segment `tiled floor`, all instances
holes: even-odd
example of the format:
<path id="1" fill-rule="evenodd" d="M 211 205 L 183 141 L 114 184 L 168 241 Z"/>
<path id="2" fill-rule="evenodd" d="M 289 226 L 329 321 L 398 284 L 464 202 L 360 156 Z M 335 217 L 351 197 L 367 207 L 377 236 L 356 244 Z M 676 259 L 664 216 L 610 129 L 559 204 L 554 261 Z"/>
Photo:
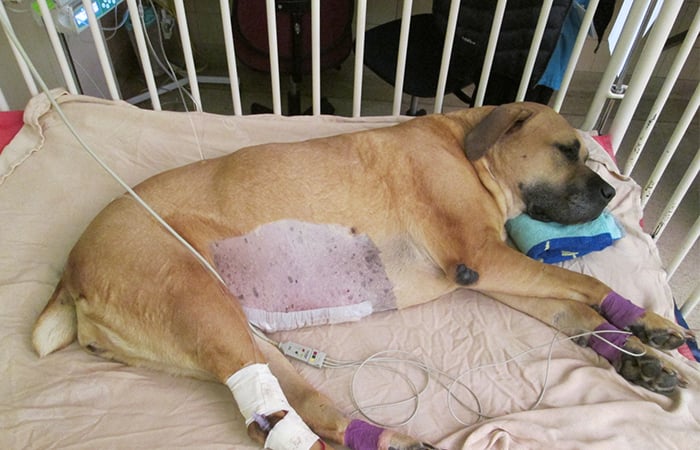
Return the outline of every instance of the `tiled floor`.
<path id="1" fill-rule="evenodd" d="M 685 82 L 681 80 L 677 84 L 646 147 L 644 156 L 633 172 L 633 177 L 643 184 L 651 172 L 658 156 L 664 148 L 694 89 L 695 82 Z M 652 229 L 678 181 L 694 156 L 697 147 L 700 128 L 696 119 L 677 150 L 677 155 L 650 201 L 645 212 L 645 225 L 648 230 Z M 673 258 L 686 232 L 698 217 L 700 202 L 700 190 L 695 182 L 694 188 L 686 196 L 684 202 L 659 240 L 661 257 L 666 264 Z M 323 72 L 322 91 L 335 108 L 336 114 L 344 116 L 352 116 L 352 89 L 353 65 L 352 58 L 344 63 L 340 69 Z M 599 73 L 584 72 L 576 74 L 561 113 L 575 126 L 580 127 L 598 81 Z M 393 98 L 393 88 L 365 68 L 362 98 L 362 116 L 391 114 Z M 248 115 L 251 102 L 257 102 L 268 105 L 272 104 L 269 75 L 251 71 L 239 66 L 239 73 L 244 113 Z M 700 246 L 696 244 L 684 263 L 671 280 L 672 289 L 678 302 L 683 303 L 697 283 L 700 264 Z M 233 110 L 229 88 L 225 85 L 201 84 L 200 88 L 204 111 L 231 114 Z M 630 127 L 631 138 L 624 141 L 618 154 L 618 161 L 624 161 L 646 117 L 660 85 L 660 81 L 653 78 Z M 162 97 L 163 109 L 184 110 L 178 93 L 174 92 Z M 300 86 L 302 97 L 302 110 L 311 106 L 309 94 L 312 90 L 307 79 Z M 463 107 L 463 103 L 451 94 L 445 98 L 445 111 Z M 688 319 L 692 328 L 700 329 L 700 306 Z M 282 77 L 283 111 L 287 111 L 285 95 L 287 86 L 287 79 Z M 432 99 L 423 99 L 420 106 L 430 112 L 433 108 Z M 404 95 L 402 111 L 408 110 L 410 99 Z"/>

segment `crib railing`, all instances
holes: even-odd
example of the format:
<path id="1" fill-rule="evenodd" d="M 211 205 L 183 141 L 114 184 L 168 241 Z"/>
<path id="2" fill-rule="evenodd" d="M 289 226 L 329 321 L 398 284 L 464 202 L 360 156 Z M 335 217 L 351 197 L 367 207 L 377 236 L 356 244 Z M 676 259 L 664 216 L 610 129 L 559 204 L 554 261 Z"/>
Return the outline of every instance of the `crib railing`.
<path id="1" fill-rule="evenodd" d="M 616 101 L 617 108 L 608 131 L 615 151 L 620 147 L 675 21 L 683 4 L 682 0 L 667 0 L 663 2 L 646 39 L 641 39 L 642 29 L 649 22 L 656 0 L 633 1 L 616 46 L 580 128 L 601 131 L 602 121 Z M 693 20 L 680 47 L 642 130 L 623 168 L 624 174 L 630 174 L 641 155 L 673 87 L 696 42 L 700 25 L 700 11 L 695 11 Z M 142 24 L 133 28 L 135 42 L 153 109 L 160 110 L 159 91 L 143 26 L 143 8 L 138 0 L 125 0 L 132 24 Z M 700 100 L 699 86 L 689 102 L 651 177 L 644 186 L 642 200 L 643 206 L 651 196 L 669 162 L 696 116 Z M 367 15 L 367 0 L 356 0 L 352 117 L 362 117 L 363 68 Z M 204 111 L 195 65 L 184 0 L 173 0 L 187 76 L 186 81 L 197 111 Z M 243 114 L 236 56 L 234 47 L 229 0 L 219 0 L 231 97 L 234 114 Z M 270 60 L 270 84 L 273 114 L 281 114 L 282 108 L 275 0 L 265 0 Z M 599 1 L 591 0 L 584 15 L 562 83 L 550 104 L 559 112 L 566 97 Z M 320 42 L 321 0 L 309 0 L 311 7 L 312 74 L 312 114 L 321 114 L 321 62 Z M 392 109 L 392 115 L 400 115 L 413 0 L 403 0 L 402 17 Z M 452 0 L 449 11 L 437 89 L 434 97 L 433 112 L 439 113 L 443 110 L 446 82 L 458 17 L 460 0 Z M 507 1 L 499 0 L 496 7 L 482 68 L 474 97 L 475 107 L 483 104 Z M 53 52 L 57 59 L 66 89 L 75 94 L 79 91 L 46 0 L 37 0 Z M 82 0 L 105 81 L 112 99 L 119 99 L 120 95 L 98 22 L 91 6 L 92 0 Z M 652 232 L 653 239 L 658 239 L 683 198 L 692 187 L 700 167 L 698 153 L 682 178 Z M 533 69 L 553 0 L 544 0 L 515 100 L 523 100 L 531 80 Z M 4 5 L 0 1 L 0 20 L 29 94 L 36 95 L 40 90 L 20 50 L 21 43 L 14 40 L 13 29 Z M 697 241 L 700 230 L 700 218 L 690 229 L 667 269 L 671 277 Z M 681 307 L 687 314 L 700 300 L 700 283 Z M 634 67 L 630 67 L 631 55 L 639 42 L 644 42 Z M 0 110 L 8 110 L 9 106 L 2 92 L 3 74 L 0 78 Z M 626 71 L 633 73 L 628 83 L 623 84 L 620 73 Z M 697 211 L 697 199 L 689 199 L 692 208 Z"/>

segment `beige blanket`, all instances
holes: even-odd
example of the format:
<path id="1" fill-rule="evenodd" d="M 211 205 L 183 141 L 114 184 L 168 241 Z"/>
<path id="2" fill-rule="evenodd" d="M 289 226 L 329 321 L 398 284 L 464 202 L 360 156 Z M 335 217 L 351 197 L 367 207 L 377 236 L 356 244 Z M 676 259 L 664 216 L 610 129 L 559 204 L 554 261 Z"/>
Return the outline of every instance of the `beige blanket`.
<path id="1" fill-rule="evenodd" d="M 394 364 L 396 372 L 370 367 L 320 370 L 297 363 L 302 374 L 348 413 L 357 415 L 352 397 L 363 406 L 384 404 L 364 411 L 372 418 L 448 449 L 514 448 L 689 449 L 700 443 L 700 371 L 677 354 L 671 355 L 691 386 L 670 399 L 627 384 L 601 357 L 568 341 L 557 342 L 549 348 L 556 333 L 551 328 L 476 293 L 461 291 L 422 306 L 376 314 L 358 323 L 316 327 L 280 333 L 272 337 L 318 347 L 336 360 L 361 361 L 380 351 L 401 350 L 386 356 L 399 360 L 418 358 L 433 371 L 433 377 L 415 401 L 409 379 L 421 390 L 425 375 L 406 362 Z M 231 395 L 224 385 L 176 377 L 98 359 L 72 345 L 41 360 L 32 351 L 30 340 L 32 325 L 58 279 L 69 250 L 94 215 L 122 190 L 81 148 L 41 96 L 32 100 L 25 111 L 26 125 L 0 158 L 0 448 L 145 448 L 257 448 L 247 436 Z M 279 117 L 267 116 L 236 117 L 145 111 L 122 103 L 64 95 L 59 98 L 73 125 L 93 148 L 132 185 L 159 171 L 206 157 L 218 156 L 252 144 L 274 141 L 291 141 L 395 124 L 396 118 Z M 611 210 L 624 225 L 627 236 L 606 250 L 569 263 L 570 268 L 600 277 L 623 295 L 670 318 L 672 314 L 672 300 L 655 246 L 639 227 L 638 185 L 609 171 L 615 168 L 599 148 L 593 149 L 594 165 L 618 190 Z M 454 401 L 448 402 L 449 377 L 460 377 L 464 385 L 453 388 Z M 477 400 L 485 419 L 459 405 L 477 408 Z M 542 401 L 532 409 L 545 386 Z"/>

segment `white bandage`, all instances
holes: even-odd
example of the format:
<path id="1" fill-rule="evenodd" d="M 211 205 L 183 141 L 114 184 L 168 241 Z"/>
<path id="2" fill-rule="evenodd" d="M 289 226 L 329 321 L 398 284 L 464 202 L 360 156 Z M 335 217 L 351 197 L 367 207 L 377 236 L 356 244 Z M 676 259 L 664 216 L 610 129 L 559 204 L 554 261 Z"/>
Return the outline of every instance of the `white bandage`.
<path id="1" fill-rule="evenodd" d="M 285 415 L 283 419 L 276 424 L 268 434 L 265 444 L 265 449 L 282 450 L 307 450 L 320 438 L 312 432 L 295 411 L 291 410 Z"/>
<path id="2" fill-rule="evenodd" d="M 247 426 L 255 420 L 255 416 L 267 416 L 278 411 L 287 411 L 285 417 L 276 424 L 269 432 L 265 447 L 274 450 L 308 450 L 319 438 L 307 426 L 289 404 L 276 378 L 271 372 L 267 364 L 252 364 L 238 371 L 226 380 L 226 384 L 232 392 Z"/>

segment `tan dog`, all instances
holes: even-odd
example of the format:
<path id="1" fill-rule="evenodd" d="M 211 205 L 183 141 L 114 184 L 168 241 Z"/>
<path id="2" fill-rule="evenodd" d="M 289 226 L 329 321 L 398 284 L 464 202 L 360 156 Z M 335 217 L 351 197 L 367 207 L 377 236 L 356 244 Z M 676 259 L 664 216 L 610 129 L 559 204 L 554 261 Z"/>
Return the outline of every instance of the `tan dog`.
<path id="1" fill-rule="evenodd" d="M 399 308 L 427 301 L 464 286 L 485 293 L 558 329 L 631 328 L 638 337 L 627 338 L 625 348 L 638 351 L 646 344 L 665 349 L 675 348 L 688 337 L 683 329 L 653 313 L 640 311 L 626 324 L 613 313 L 607 314 L 603 304 L 611 295 L 611 289 L 599 280 L 529 259 L 505 245 L 504 221 L 525 211 L 535 218 L 566 223 L 586 222 L 598 216 L 614 194 L 614 189 L 584 164 L 588 154 L 574 129 L 548 107 L 525 103 L 465 110 L 455 113 L 418 118 L 393 127 L 291 144 L 272 144 L 243 149 L 225 157 L 199 162 L 155 176 L 136 187 L 136 191 L 207 259 L 215 263 L 214 244 L 238 236 L 247 236 L 259 226 L 292 219 L 297 223 L 340 226 L 379 252 L 379 266 L 393 290 L 387 294 Z M 231 388 L 254 438 L 274 448 L 299 448 L 272 439 L 273 432 L 289 425 L 292 435 L 304 424 L 292 423 L 295 412 L 324 440 L 350 446 L 404 449 L 432 448 L 403 435 L 351 421 L 336 410 L 331 401 L 310 387 L 275 348 L 253 337 L 238 300 L 127 195 L 115 200 L 94 219 L 70 254 L 62 279 L 34 328 L 33 343 L 42 356 L 78 340 L 88 351 L 129 364 L 147 366 L 187 375 L 218 380 Z M 595 349 L 610 358 L 626 379 L 666 393 L 682 383 L 674 372 L 652 357 L 609 356 L 599 342 Z M 254 394 L 262 382 L 246 370 L 268 361 L 290 404 L 259 405 Z M 304 445 L 319 449 L 324 445 L 314 434 Z"/>

